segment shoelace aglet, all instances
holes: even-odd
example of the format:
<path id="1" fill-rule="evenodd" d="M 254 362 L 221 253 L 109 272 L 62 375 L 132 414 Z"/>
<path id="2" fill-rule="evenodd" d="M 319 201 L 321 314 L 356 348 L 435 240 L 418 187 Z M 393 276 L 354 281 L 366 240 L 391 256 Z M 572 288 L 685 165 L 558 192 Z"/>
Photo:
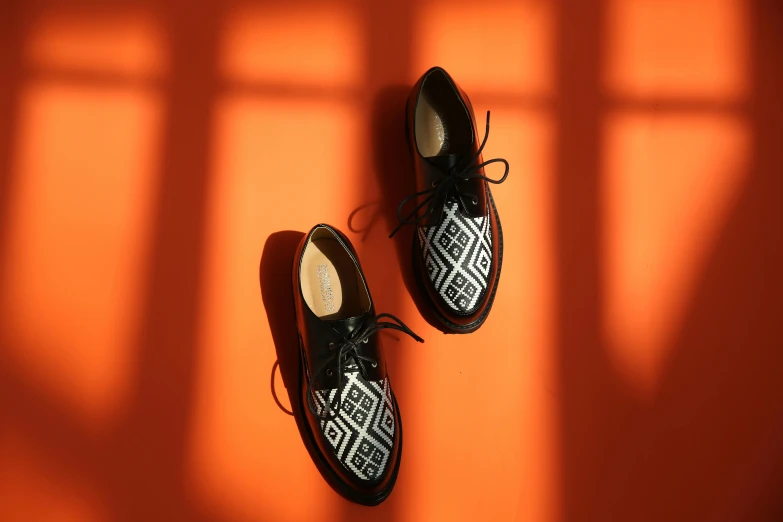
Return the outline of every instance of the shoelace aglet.
<path id="1" fill-rule="evenodd" d="M 400 222 L 392 231 L 389 235 L 388 238 L 390 239 L 401 229 L 404 224 L 404 222 Z"/>

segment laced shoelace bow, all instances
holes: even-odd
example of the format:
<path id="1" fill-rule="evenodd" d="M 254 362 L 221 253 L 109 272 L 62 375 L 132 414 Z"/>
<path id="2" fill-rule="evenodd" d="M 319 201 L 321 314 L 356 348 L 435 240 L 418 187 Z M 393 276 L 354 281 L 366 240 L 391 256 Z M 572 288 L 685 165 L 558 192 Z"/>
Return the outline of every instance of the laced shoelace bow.
<path id="1" fill-rule="evenodd" d="M 469 197 L 475 206 L 478 202 L 475 196 L 461 192 L 460 187 L 462 183 L 471 179 L 482 179 L 489 183 L 500 184 L 506 180 L 509 172 L 509 163 L 504 158 L 496 158 L 474 165 L 480 156 L 488 139 L 490 127 L 490 111 L 487 111 L 485 135 L 478 150 L 467 162 L 459 163 L 448 169 L 440 180 L 434 181 L 432 187 L 413 194 L 405 198 L 399 205 L 397 211 L 399 223 L 388 237 L 393 237 L 404 225 L 419 224 L 437 210 L 434 202 L 443 200 L 448 192 L 453 188 L 462 197 Z M 503 175 L 498 181 L 480 174 L 481 169 L 493 163 L 502 163 L 506 166 Z M 404 208 L 409 201 L 423 195 L 428 195 L 406 217 L 402 216 Z M 427 209 L 419 215 L 419 211 L 428 205 Z"/>
<path id="2" fill-rule="evenodd" d="M 335 417 L 342 407 L 342 392 L 345 386 L 344 374 L 346 370 L 353 371 L 346 366 L 349 359 L 353 358 L 356 364 L 356 371 L 360 371 L 363 362 L 368 363 L 373 367 L 377 367 L 377 360 L 360 354 L 356 351 L 360 344 L 368 342 L 369 338 L 378 332 L 385 329 L 392 329 L 403 332 L 419 342 L 425 342 L 399 319 L 391 314 L 382 313 L 365 321 L 361 326 L 353 331 L 350 337 L 337 343 L 330 343 L 330 349 L 335 353 L 312 373 L 308 383 L 307 398 L 308 407 L 313 415 L 320 419 L 325 420 Z M 331 400 L 327 400 L 322 415 L 318 413 L 313 397 L 313 390 L 317 377 L 323 373 L 330 377 L 336 372 L 338 384 L 336 394 L 336 404 L 332 404 Z M 384 317 L 391 320 L 383 321 Z M 331 369 L 336 364 L 336 370 Z"/>

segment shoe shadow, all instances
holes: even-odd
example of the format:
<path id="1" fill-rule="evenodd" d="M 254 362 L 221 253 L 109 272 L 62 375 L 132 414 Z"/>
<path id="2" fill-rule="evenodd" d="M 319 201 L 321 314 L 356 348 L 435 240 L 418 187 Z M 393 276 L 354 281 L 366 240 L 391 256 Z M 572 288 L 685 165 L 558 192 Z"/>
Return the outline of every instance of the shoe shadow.
<path id="1" fill-rule="evenodd" d="M 295 250 L 305 234 L 294 231 L 283 231 L 271 234 L 265 242 L 259 268 L 259 277 L 262 299 L 266 312 L 278 359 L 273 367 L 271 384 L 273 399 L 284 412 L 289 413 L 278 398 L 274 385 L 275 366 L 279 365 L 279 370 L 291 404 L 295 404 L 299 346 L 292 288 L 292 268 Z"/>
<path id="2" fill-rule="evenodd" d="M 388 232 L 392 230 L 398 225 L 397 207 L 403 199 L 416 191 L 412 162 L 406 141 L 405 118 L 406 102 L 411 86 L 399 85 L 390 85 L 380 89 L 373 100 L 372 111 L 372 141 L 376 175 L 381 194 L 380 211 L 385 218 Z M 420 314 L 433 327 L 443 332 L 447 333 L 432 311 L 428 298 L 416 280 L 412 265 L 412 243 L 414 239 L 415 226 L 404 226 L 395 235 L 393 239 L 406 290 L 414 302 Z"/>

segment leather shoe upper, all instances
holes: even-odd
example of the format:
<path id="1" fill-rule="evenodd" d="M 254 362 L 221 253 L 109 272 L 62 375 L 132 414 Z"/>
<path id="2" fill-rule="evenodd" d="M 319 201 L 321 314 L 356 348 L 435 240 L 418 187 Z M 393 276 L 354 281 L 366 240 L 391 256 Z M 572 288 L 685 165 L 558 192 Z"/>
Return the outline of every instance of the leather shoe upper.
<path id="1" fill-rule="evenodd" d="M 302 379 L 297 413 L 305 417 L 311 442 L 343 487 L 351 490 L 351 499 L 363 503 L 388 487 L 401 450 L 399 416 L 388 376 L 382 348 L 376 332 L 386 326 L 407 332 L 407 328 L 385 320 L 386 315 L 376 316 L 373 303 L 355 251 L 346 237 L 334 228 L 322 224 L 313 228 L 298 247 L 294 261 L 293 280 L 298 330 L 300 335 Z"/>
<path id="2" fill-rule="evenodd" d="M 434 67 L 425 73 L 413 88 L 407 104 L 408 143 L 412 154 L 418 192 L 400 204 L 400 223 L 415 223 L 414 262 L 427 293 L 447 327 L 456 332 L 471 331 L 481 325 L 489 312 L 498 280 L 502 257 L 502 235 L 499 219 L 489 185 L 503 182 L 508 174 L 508 162 L 499 158 L 484 162 L 482 154 L 488 133 L 481 142 L 477 134 L 474 112 L 468 97 L 442 68 Z M 484 166 L 501 161 L 507 168 L 501 180 L 493 180 L 485 175 Z M 403 218 L 403 207 L 413 208 L 413 213 Z M 489 114 L 487 120 L 487 134 L 489 129 Z"/>

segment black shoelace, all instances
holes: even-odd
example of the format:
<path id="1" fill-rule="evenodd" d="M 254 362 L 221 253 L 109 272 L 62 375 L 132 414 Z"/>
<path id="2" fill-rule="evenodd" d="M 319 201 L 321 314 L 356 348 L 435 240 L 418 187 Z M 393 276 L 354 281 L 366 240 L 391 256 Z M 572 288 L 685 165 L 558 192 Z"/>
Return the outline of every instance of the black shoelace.
<path id="1" fill-rule="evenodd" d="M 308 383 L 307 398 L 308 407 L 313 415 L 320 419 L 326 420 L 335 417 L 341 408 L 342 402 L 341 396 L 345 385 L 344 372 L 349 371 L 363 371 L 365 362 L 377 368 L 377 361 L 370 357 L 360 355 L 357 350 L 361 343 L 367 343 L 371 336 L 384 329 L 392 329 L 400 331 L 410 336 L 419 342 L 425 342 L 399 319 L 390 314 L 383 313 L 367 320 L 358 328 L 354 330 L 349 338 L 337 343 L 330 343 L 329 347 L 335 354 L 327 360 L 316 370 L 312 374 Z M 323 415 L 318 413 L 313 398 L 313 387 L 318 376 L 323 373 L 330 377 L 336 372 L 338 383 L 336 395 L 336 404 L 332 404 L 329 399 L 323 410 Z M 352 358 L 356 367 L 348 367 L 348 361 Z M 336 361 L 336 370 L 331 370 Z M 383 317 L 392 321 L 382 321 Z"/>
<path id="2" fill-rule="evenodd" d="M 399 205 L 397 211 L 399 223 L 389 236 L 389 238 L 393 237 L 404 225 L 420 223 L 437 210 L 433 201 L 442 201 L 453 187 L 462 198 L 469 197 L 475 206 L 478 202 L 476 197 L 462 192 L 460 188 L 462 183 L 471 179 L 482 179 L 493 184 L 499 184 L 505 181 L 509 172 L 509 165 L 506 159 L 500 158 L 493 159 L 474 165 L 483 151 L 489 135 L 490 123 L 490 112 L 487 110 L 486 129 L 484 138 L 478 150 L 470 160 L 461 164 L 459 163 L 449 169 L 440 180 L 434 181 L 432 187 L 406 197 Z M 481 169 L 493 163 L 504 163 L 505 169 L 503 176 L 497 180 L 492 179 L 480 174 Z M 429 195 L 422 201 L 404 218 L 402 216 L 405 205 L 411 200 L 423 195 Z M 429 205 L 423 213 L 419 214 L 419 210 Z"/>

